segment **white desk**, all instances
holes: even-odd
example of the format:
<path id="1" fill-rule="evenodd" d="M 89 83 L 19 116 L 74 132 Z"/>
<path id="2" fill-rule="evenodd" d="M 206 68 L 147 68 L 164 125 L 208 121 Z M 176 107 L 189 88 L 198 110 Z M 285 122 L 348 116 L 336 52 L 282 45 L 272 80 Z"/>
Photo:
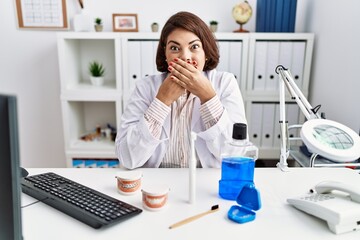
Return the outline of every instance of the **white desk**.
<path id="1" fill-rule="evenodd" d="M 275 168 L 255 168 L 255 183 L 261 194 L 262 208 L 258 211 L 254 221 L 243 224 L 235 223 L 227 219 L 227 211 L 235 202 L 222 199 L 218 197 L 218 182 L 221 173 L 219 169 L 197 169 L 197 190 L 196 203 L 192 205 L 188 203 L 188 169 L 143 169 L 143 184 L 167 183 L 170 187 L 168 207 L 158 212 L 152 212 L 145 210 L 139 215 L 105 229 L 96 230 L 42 203 L 38 203 L 22 209 L 23 233 L 25 240 L 57 240 L 100 239 L 104 240 L 123 239 L 164 239 L 168 240 L 183 239 L 294 239 L 329 240 L 333 239 L 350 240 L 360 239 L 360 231 L 336 235 L 329 230 L 325 222 L 302 212 L 294 208 L 286 203 L 287 197 L 301 195 L 305 193 L 317 183 L 324 180 L 334 180 L 346 182 L 360 182 L 360 176 L 356 171 L 345 168 L 336 169 L 332 168 L 291 168 L 289 172 L 283 172 Z M 141 193 L 131 196 L 124 196 L 117 192 L 115 175 L 121 169 L 27 169 L 31 175 L 48 171 L 52 171 L 95 189 L 141 208 Z M 209 210 L 214 204 L 219 204 L 220 210 L 196 221 L 174 229 L 168 229 L 169 225 L 192 215 Z M 22 206 L 35 200 L 31 197 L 22 193 Z"/>

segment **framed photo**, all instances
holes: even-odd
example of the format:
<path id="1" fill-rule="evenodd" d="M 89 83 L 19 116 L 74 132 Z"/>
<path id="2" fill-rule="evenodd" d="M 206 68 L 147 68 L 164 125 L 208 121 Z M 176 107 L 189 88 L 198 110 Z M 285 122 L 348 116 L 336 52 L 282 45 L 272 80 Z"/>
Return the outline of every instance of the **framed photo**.
<path id="1" fill-rule="evenodd" d="M 68 29 L 68 25 L 66 4 L 66 0 L 16 0 L 16 8 L 18 23 L 19 28 L 34 29 L 52 29 L 56 30 L 61 29 Z"/>
<path id="2" fill-rule="evenodd" d="M 116 32 L 138 32 L 138 25 L 137 14 L 113 14 L 113 31 Z"/>

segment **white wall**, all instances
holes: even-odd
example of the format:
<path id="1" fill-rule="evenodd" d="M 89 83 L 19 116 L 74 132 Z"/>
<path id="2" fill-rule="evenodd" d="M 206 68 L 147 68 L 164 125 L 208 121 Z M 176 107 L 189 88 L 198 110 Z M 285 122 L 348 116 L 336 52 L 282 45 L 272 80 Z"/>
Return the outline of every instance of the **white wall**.
<path id="1" fill-rule="evenodd" d="M 310 95 L 313 105 L 322 104 L 320 111 L 325 111 L 326 118 L 337 121 L 346 125 L 360 134 L 360 74 L 356 71 L 360 71 L 360 16 L 359 12 L 360 6 L 360 1 L 354 0 L 336 1 L 338 0 L 318 0 L 309 2 L 305 24 L 307 30 L 316 34 L 315 48 L 313 62 Z"/>
<path id="2" fill-rule="evenodd" d="M 12 93 L 18 95 L 19 110 L 20 150 L 22 165 L 26 167 L 65 167 L 65 156 L 64 151 L 61 115 L 59 77 L 55 31 L 23 30 L 18 30 L 15 8 L 15 1 L 11 0 L 1 1 L 0 14 L 0 20 L 3 24 L 0 40 L 0 70 L 2 74 L 0 81 L 0 93 Z M 316 35 L 316 42 L 311 89 L 311 98 L 316 104 L 321 103 L 328 118 L 342 122 L 358 132 L 360 128 L 360 102 L 359 95 L 354 92 L 359 89 L 359 77 L 356 71 L 360 66 L 360 38 L 360 29 L 354 25 L 360 22 L 360 16 L 356 12 L 360 7 L 360 1 L 354 0 L 341 1 L 346 11 L 339 17 L 334 17 L 339 11 L 338 0 L 298 0 L 296 27 L 296 32 L 313 31 Z M 103 18 L 105 22 L 104 31 L 112 31 L 112 13 L 137 13 L 139 21 L 139 32 L 149 32 L 151 22 L 159 22 L 161 28 L 169 16 L 178 11 L 184 10 L 196 13 L 205 21 L 219 20 L 219 31 L 224 32 L 232 31 L 238 28 L 231 16 L 231 8 L 240 0 L 229 0 L 225 1 L 213 0 L 184 0 L 180 1 L 158 0 L 136 0 L 132 1 L 124 0 L 85 0 L 85 6 L 94 16 Z M 74 14 L 80 10 L 76 0 L 67 0 L 68 16 L 70 23 Z M 256 0 L 250 0 L 254 13 L 253 17 L 244 27 L 251 31 L 255 31 Z"/>

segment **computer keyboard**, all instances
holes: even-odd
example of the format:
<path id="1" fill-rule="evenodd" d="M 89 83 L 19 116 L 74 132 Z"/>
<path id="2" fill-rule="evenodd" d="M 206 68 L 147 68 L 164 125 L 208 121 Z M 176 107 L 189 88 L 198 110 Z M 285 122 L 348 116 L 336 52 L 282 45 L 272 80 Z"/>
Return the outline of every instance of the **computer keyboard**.
<path id="1" fill-rule="evenodd" d="M 129 204 L 104 194 L 59 175 L 51 172 L 43 173 L 42 174 L 34 175 L 22 178 L 21 183 L 23 192 L 71 216 L 96 229 L 119 222 L 141 213 L 142 210 Z"/>

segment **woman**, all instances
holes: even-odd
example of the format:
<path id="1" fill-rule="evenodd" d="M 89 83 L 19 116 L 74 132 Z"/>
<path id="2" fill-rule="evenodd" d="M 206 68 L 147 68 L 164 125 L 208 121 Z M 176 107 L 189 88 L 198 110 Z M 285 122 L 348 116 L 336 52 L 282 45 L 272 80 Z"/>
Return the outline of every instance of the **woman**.
<path id="1" fill-rule="evenodd" d="M 195 143 L 198 167 L 220 167 L 220 151 L 226 140 L 232 139 L 232 129 L 235 122 L 246 123 L 244 106 L 241 94 L 234 75 L 230 73 L 215 71 L 219 61 L 218 47 L 213 35 L 206 24 L 197 16 L 188 12 L 179 12 L 169 18 L 162 30 L 157 51 L 156 62 L 158 71 L 163 72 L 162 74 L 145 77 L 136 83 L 136 87 L 129 100 L 121 119 L 121 123 L 116 140 L 116 152 L 122 166 L 129 169 L 140 167 L 188 167 L 191 156 L 191 132 L 195 132 L 197 136 Z"/>

